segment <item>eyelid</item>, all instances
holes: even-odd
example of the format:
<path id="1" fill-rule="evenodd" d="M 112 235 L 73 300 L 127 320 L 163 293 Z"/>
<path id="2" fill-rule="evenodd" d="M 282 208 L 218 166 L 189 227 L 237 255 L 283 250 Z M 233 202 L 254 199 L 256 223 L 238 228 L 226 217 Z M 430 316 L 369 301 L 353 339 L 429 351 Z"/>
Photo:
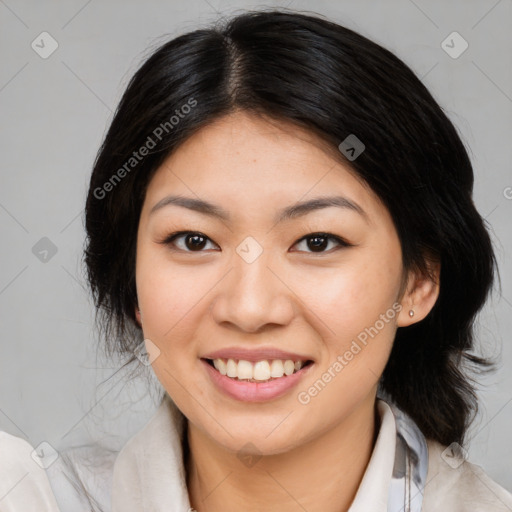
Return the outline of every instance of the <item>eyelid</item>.
<path id="1" fill-rule="evenodd" d="M 320 237 L 335 241 L 341 247 L 350 247 L 354 245 L 350 243 L 341 237 L 327 232 L 311 232 L 301 237 L 292 244 L 292 247 L 309 238 Z M 181 236 L 190 234 L 202 236 L 213 243 L 213 244 L 219 246 L 212 239 L 200 231 L 186 230 L 181 230 L 166 235 L 163 239 L 158 241 L 157 243 L 165 245 L 171 245 L 175 239 Z M 325 254 L 330 254 L 332 250 L 328 251 L 319 252 L 297 251 L 291 251 L 294 252 L 305 252 L 309 254 L 316 254 L 320 255 Z M 185 251 L 180 249 L 172 248 L 172 250 L 189 253 L 199 253 L 206 252 L 202 250 L 196 251 Z"/>

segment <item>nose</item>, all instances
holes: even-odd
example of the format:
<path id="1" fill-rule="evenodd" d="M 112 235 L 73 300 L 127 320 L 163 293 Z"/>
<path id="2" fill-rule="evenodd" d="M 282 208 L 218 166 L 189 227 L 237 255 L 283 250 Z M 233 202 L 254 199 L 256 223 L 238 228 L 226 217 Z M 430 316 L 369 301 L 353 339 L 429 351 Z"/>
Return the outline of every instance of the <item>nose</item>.
<path id="1" fill-rule="evenodd" d="M 295 315 L 296 307 L 294 308 L 295 296 L 278 269 L 271 267 L 265 251 L 255 260 L 249 263 L 237 254 L 234 255 L 232 269 L 217 287 L 217 293 L 213 299 L 210 308 L 214 319 L 219 325 L 232 326 L 243 332 L 256 333 L 262 331 L 270 325 L 284 326 L 289 324 Z"/>

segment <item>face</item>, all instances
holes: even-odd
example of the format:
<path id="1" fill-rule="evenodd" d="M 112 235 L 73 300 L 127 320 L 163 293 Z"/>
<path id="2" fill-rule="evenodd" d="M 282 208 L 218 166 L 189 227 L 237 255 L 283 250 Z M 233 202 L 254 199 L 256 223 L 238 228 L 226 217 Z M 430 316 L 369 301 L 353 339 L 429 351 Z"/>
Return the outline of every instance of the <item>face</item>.
<path id="1" fill-rule="evenodd" d="M 237 451 L 250 440 L 263 454 L 281 453 L 314 439 L 347 420 L 364 403 L 373 403 L 377 384 L 389 356 L 397 326 L 405 324 L 409 303 L 400 313 L 399 294 L 403 275 L 400 243 L 388 210 L 348 169 L 323 150 L 320 141 L 305 131 L 287 124 L 266 121 L 241 111 L 208 125 L 181 145 L 159 168 L 149 184 L 141 214 L 137 240 L 136 281 L 143 332 L 150 352 L 159 353 L 151 365 L 162 385 L 193 426 L 227 449 Z M 170 201 L 170 196 L 210 202 L 214 208 L 195 208 L 193 203 Z M 337 201 L 298 207 L 302 203 L 328 197 Z"/>

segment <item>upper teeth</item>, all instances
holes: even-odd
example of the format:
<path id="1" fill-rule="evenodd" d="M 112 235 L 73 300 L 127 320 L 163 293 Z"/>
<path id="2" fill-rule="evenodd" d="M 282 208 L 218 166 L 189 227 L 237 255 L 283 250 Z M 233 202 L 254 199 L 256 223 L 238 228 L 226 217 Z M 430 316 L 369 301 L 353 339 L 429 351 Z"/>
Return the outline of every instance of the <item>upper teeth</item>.
<path id="1" fill-rule="evenodd" d="M 281 360 L 272 360 L 269 364 L 268 360 L 253 362 L 242 360 L 237 361 L 233 359 L 229 359 L 226 361 L 222 359 L 214 359 L 213 362 L 215 368 L 223 375 L 233 378 L 262 381 L 270 379 L 271 377 L 276 378 L 283 377 L 283 375 L 290 375 L 304 367 L 305 361 Z"/>

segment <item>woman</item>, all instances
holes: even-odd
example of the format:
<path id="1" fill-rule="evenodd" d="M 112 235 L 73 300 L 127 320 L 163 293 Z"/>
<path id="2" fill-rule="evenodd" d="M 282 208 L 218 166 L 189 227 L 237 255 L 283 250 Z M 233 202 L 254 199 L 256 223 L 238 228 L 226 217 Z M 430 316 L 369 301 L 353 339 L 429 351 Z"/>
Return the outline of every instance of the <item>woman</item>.
<path id="1" fill-rule="evenodd" d="M 496 262 L 488 232 L 472 201 L 473 173 L 469 157 L 451 122 L 412 71 L 393 54 L 355 32 L 315 16 L 279 11 L 246 13 L 229 20 L 225 26 L 185 34 L 163 45 L 145 62 L 129 83 L 95 162 L 86 205 L 87 246 L 85 256 L 89 280 L 111 350 L 151 365 L 165 393 L 160 407 L 148 425 L 128 442 L 115 461 L 108 492 L 102 495 L 82 472 L 79 476 L 92 503 L 116 512 L 194 510 L 201 512 L 245 510 L 314 511 L 512 511 L 512 495 L 466 459 L 463 445 L 478 403 L 465 364 L 485 368 L 490 362 L 469 353 L 473 346 L 473 322 L 492 287 Z M 64 488 L 55 475 L 40 472 L 26 496 L 41 497 L 41 511 L 65 507 Z M 13 492 L 3 500 L 17 511 Z M 9 436 L 3 443 L 12 447 L 15 439 Z"/>

